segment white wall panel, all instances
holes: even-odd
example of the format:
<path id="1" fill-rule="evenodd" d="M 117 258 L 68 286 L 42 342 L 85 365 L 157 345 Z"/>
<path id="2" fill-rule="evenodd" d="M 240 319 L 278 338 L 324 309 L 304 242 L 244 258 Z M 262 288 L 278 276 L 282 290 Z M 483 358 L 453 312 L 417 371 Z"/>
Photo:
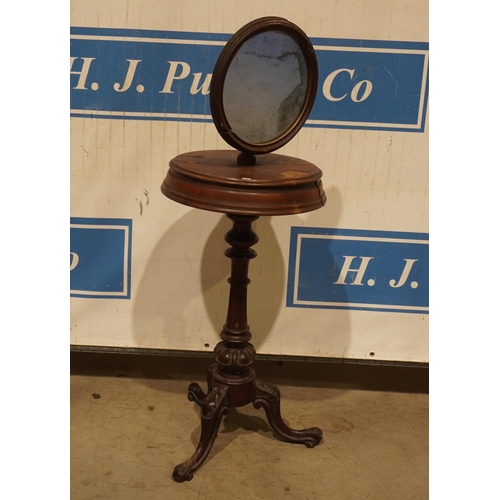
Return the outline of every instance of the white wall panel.
<path id="1" fill-rule="evenodd" d="M 228 149 L 211 122 L 149 119 L 131 119 L 125 110 L 123 118 L 73 113 L 71 120 L 71 215 L 76 229 L 83 219 L 94 221 L 131 220 L 130 287 L 125 298 L 90 298 L 77 291 L 71 297 L 71 344 L 82 345 L 193 350 L 212 350 L 225 319 L 228 291 L 229 261 L 223 254 L 227 245 L 222 238 L 231 225 L 224 215 L 192 209 L 172 202 L 161 194 L 160 185 L 167 172 L 170 159 L 183 152 L 208 149 Z M 250 263 L 250 275 L 248 320 L 254 337 L 253 342 L 259 353 L 428 362 L 428 311 L 405 312 L 352 308 L 348 300 L 342 308 L 292 306 L 287 298 L 290 281 L 292 227 L 323 230 L 364 231 L 382 241 L 376 251 L 392 248 L 382 242 L 389 236 L 414 234 L 425 241 L 428 230 L 428 127 L 424 120 L 420 131 L 391 130 L 387 127 L 308 126 L 278 152 L 312 161 L 322 169 L 328 205 L 317 211 L 301 215 L 261 218 L 254 224 L 261 241 L 254 247 L 259 256 Z M 428 6 L 426 1 L 292 1 L 220 1 L 72 0 L 71 26 L 80 29 L 116 29 L 116 35 L 144 30 L 221 34 L 232 34 L 249 20 L 268 15 L 280 15 L 300 26 L 314 41 L 339 39 L 380 42 L 386 51 L 401 46 L 401 60 L 414 51 L 424 54 L 428 36 Z M 72 95 L 85 95 L 93 107 L 103 85 L 90 68 L 85 90 L 75 90 L 77 74 L 72 77 Z M 397 253 L 394 270 L 375 278 L 398 278 L 405 263 Z M 104 256 L 95 266 L 89 266 L 85 280 L 106 266 Z M 405 92 L 406 74 L 400 73 L 395 91 Z M 115 80 L 121 83 L 128 66 L 125 58 Z M 73 72 L 80 68 L 84 53 L 74 54 Z M 163 79 L 169 64 L 178 58 L 157 67 Z M 109 231 L 102 228 L 93 230 L 94 240 Z M 422 117 L 426 114 L 427 101 L 421 95 Z M 421 282 L 414 290 L 420 294 L 426 284 Z M 424 44 L 412 50 L 410 41 Z M 102 85 L 99 91 L 92 90 L 91 83 Z M 95 43 L 106 44 L 98 36 L 94 34 Z M 80 259 L 72 273 L 86 262 Z M 405 286 L 418 281 L 411 276 Z M 80 236 L 80 245 L 86 245 L 85 236 Z M 86 250 L 95 256 L 95 245 Z M 370 71 L 385 71 L 380 68 L 366 68 Z M 320 80 L 319 97 L 324 99 Z"/>

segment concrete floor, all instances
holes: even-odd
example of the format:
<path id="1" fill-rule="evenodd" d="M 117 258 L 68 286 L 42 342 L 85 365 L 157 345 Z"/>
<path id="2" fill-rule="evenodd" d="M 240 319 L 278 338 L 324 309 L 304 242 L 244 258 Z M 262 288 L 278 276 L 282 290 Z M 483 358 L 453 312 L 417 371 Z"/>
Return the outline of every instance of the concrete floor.
<path id="1" fill-rule="evenodd" d="M 263 363 L 255 368 L 260 379 L 279 384 L 282 397 L 281 409 L 284 420 L 292 428 L 321 427 L 324 437 L 320 445 L 312 449 L 278 440 L 268 426 L 264 410 L 255 410 L 252 405 L 231 410 L 222 422 L 219 434 L 208 458 L 190 482 L 176 483 L 171 477 L 173 468 L 191 456 L 198 443 L 200 428 L 199 407 L 186 399 L 189 381 L 197 381 L 205 389 L 204 371 L 212 360 L 128 357 L 125 363 L 97 356 L 80 354 L 72 360 L 71 393 L 71 500 L 111 499 L 172 500 L 192 499 L 217 500 L 292 498 L 302 500 L 322 499 L 421 500 L 428 498 L 428 394 L 425 387 L 427 369 L 346 366 L 324 363 Z"/>

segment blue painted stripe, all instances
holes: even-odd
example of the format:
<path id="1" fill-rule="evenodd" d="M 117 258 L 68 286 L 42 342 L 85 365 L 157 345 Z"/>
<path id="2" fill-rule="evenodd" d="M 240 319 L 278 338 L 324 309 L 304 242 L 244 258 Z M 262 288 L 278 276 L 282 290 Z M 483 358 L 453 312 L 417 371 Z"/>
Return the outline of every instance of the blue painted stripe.
<path id="1" fill-rule="evenodd" d="M 232 35 L 219 33 L 191 32 L 187 31 L 168 31 L 140 29 L 122 29 L 108 28 L 86 27 L 70 27 L 70 35 L 77 35 L 107 37 L 128 37 L 150 39 L 171 39 L 186 40 L 219 41 L 226 42 L 230 39 Z"/>
<path id="2" fill-rule="evenodd" d="M 165 31 L 159 30 L 137 29 L 104 28 L 94 27 L 83 27 L 71 26 L 70 35 L 98 36 L 119 37 L 129 37 L 151 39 L 171 39 L 188 40 L 227 41 L 231 38 L 231 34 L 203 32 L 181 31 Z M 325 46 L 348 47 L 371 48 L 404 49 L 402 50 L 429 50 L 429 42 L 395 41 L 352 39 L 340 38 L 310 37 L 311 42 L 315 45 Z"/>
<path id="3" fill-rule="evenodd" d="M 311 37 L 310 39 L 314 46 L 324 46 L 347 47 L 371 48 L 404 50 L 420 50 L 425 51 L 429 50 L 429 42 L 396 41 L 374 40 L 351 39 L 335 38 L 327 38 Z"/>

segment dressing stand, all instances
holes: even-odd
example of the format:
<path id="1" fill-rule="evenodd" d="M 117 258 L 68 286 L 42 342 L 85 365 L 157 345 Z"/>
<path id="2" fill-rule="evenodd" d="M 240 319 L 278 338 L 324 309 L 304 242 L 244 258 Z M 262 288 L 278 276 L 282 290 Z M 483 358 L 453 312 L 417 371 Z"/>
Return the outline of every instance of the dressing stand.
<path id="1" fill-rule="evenodd" d="M 247 294 L 249 261 L 258 255 L 251 247 L 259 241 L 251 224 L 261 216 L 278 216 L 303 213 L 321 208 L 327 202 L 321 181 L 322 173 L 318 167 L 304 160 L 272 153 L 292 139 L 305 122 L 314 102 L 318 77 L 316 56 L 308 38 L 298 27 L 282 18 L 266 16 L 242 27 L 225 45 L 215 65 L 211 86 L 210 105 L 215 126 L 226 142 L 236 150 L 215 150 L 184 153 L 171 160 L 168 173 L 161 187 L 162 193 L 171 200 L 194 208 L 226 214 L 233 226 L 224 237 L 229 246 L 225 254 L 231 261 L 231 270 L 227 319 L 220 334 L 221 340 L 214 349 L 215 364 L 208 369 L 206 393 L 196 382 L 189 385 L 188 399 L 201 406 L 201 436 L 194 455 L 173 469 L 173 479 L 178 482 L 189 481 L 208 456 L 218 432 L 223 417 L 229 409 L 251 404 L 265 410 L 269 424 L 277 436 L 288 442 L 304 444 L 311 449 L 322 441 L 322 431 L 316 427 L 295 431 L 285 424 L 280 413 L 280 391 L 275 385 L 258 380 L 252 366 L 256 356 L 247 319 Z"/>

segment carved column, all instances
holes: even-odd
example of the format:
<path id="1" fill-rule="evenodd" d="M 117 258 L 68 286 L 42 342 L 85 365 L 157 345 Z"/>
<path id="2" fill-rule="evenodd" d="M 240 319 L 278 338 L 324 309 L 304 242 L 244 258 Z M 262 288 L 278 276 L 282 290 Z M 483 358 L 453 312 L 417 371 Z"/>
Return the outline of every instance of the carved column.
<path id="1" fill-rule="evenodd" d="M 229 407 L 243 406 L 253 401 L 255 390 L 253 382 L 256 377 L 251 366 L 257 356 L 254 347 L 250 342 L 252 337 L 247 320 L 247 287 L 250 282 L 248 275 L 249 261 L 257 256 L 256 252 L 250 248 L 258 242 L 258 236 L 252 229 L 251 224 L 259 218 L 257 216 L 227 215 L 233 222 L 233 227 L 225 236 L 225 241 L 232 246 L 226 250 L 225 255 L 231 259 L 231 275 L 228 280 L 230 287 L 227 319 L 220 334 L 222 341 L 218 343 L 214 350 L 214 357 L 217 365 L 212 372 L 214 379 L 219 382 L 231 386 L 239 386 L 237 391 L 228 391 Z"/>

